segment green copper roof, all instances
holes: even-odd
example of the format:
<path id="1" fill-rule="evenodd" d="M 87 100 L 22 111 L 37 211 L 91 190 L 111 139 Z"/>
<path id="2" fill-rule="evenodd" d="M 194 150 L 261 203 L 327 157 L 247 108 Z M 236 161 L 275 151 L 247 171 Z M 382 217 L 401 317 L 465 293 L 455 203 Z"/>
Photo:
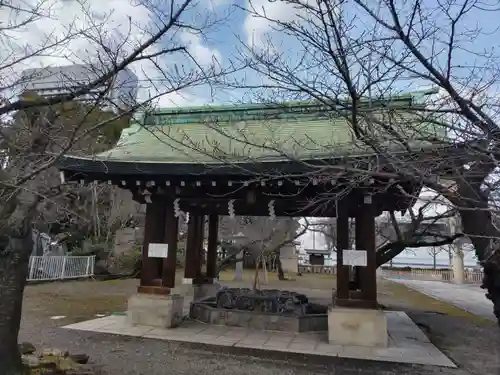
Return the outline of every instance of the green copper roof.
<path id="1" fill-rule="evenodd" d="M 123 130 L 119 141 L 115 148 L 95 156 L 97 160 L 161 163 L 210 163 L 268 161 L 321 158 L 370 154 L 374 151 L 362 142 L 356 141 L 352 129 L 342 113 L 325 111 L 325 107 L 313 102 L 291 102 L 278 105 L 269 104 L 214 107 L 201 107 L 174 109 L 160 109 L 140 116 L 132 126 Z M 370 110 L 381 122 L 397 129 L 402 138 L 408 140 L 411 147 L 421 148 L 431 146 L 430 138 L 444 139 L 444 133 L 428 123 L 424 123 L 409 109 L 423 106 L 419 98 L 435 91 L 426 91 L 414 95 L 410 94 L 381 100 L 363 100 L 360 105 L 365 110 Z M 378 124 L 369 126 L 361 122 L 361 126 L 368 132 L 371 139 L 377 139 L 381 147 L 396 151 L 404 149 L 395 140 L 395 136 Z"/>

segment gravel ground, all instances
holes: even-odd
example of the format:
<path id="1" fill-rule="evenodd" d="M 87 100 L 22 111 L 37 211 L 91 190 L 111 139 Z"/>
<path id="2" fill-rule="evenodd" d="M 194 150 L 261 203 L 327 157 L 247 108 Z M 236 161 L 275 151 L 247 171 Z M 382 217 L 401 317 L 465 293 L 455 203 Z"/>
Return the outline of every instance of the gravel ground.
<path id="1" fill-rule="evenodd" d="M 398 374 L 431 375 L 500 374 L 500 329 L 479 319 L 474 319 L 468 314 L 409 292 L 403 294 L 413 296 L 414 301 L 406 302 L 402 295 L 404 290 L 399 287 L 392 289 L 385 285 L 381 286 L 381 299 L 384 304 L 406 310 L 413 319 L 426 331 L 433 342 L 454 361 L 458 364 L 459 369 L 447 369 L 435 367 L 381 363 L 377 362 L 279 354 L 271 355 L 239 349 L 224 349 L 217 347 L 178 343 L 62 329 L 57 327 L 75 322 L 92 318 L 98 313 L 107 313 L 124 310 L 128 296 L 134 292 L 137 280 L 126 280 L 110 282 L 71 282 L 34 285 L 27 288 L 23 313 L 20 341 L 30 341 L 38 347 L 55 347 L 89 355 L 93 363 L 102 369 L 106 375 L 136 375 L 217 373 L 217 375 L 250 374 L 268 375 L 275 374 L 285 375 L 290 374 Z M 309 281 L 309 287 L 314 289 L 314 298 L 331 295 L 331 291 Z M 56 320 L 49 319 L 55 315 L 66 315 L 64 319 Z M 295 289 L 295 283 L 288 281 L 286 288 Z M 272 281 L 268 287 L 275 287 Z M 331 279 L 327 284 L 331 288 Z M 439 312 L 430 313 L 424 310 Z"/>

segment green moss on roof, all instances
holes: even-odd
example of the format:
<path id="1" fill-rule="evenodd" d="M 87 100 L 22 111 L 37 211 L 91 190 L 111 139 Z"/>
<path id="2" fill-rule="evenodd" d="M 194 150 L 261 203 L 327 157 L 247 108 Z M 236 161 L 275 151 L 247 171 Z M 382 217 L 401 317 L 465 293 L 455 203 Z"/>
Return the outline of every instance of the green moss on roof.
<path id="1" fill-rule="evenodd" d="M 278 105 L 271 104 L 212 107 L 201 107 L 157 110 L 145 115 L 129 128 L 124 130 L 116 147 L 95 157 L 99 160 L 164 163 L 189 163 L 260 162 L 295 159 L 307 159 L 372 154 L 374 150 L 356 139 L 349 123 L 339 112 L 326 111 L 324 106 L 311 102 L 291 102 Z M 409 94 L 381 101 L 370 102 L 370 110 L 374 116 L 384 124 L 390 124 L 404 140 L 408 140 L 410 147 L 421 148 L 432 147 L 431 138 L 444 139 L 443 129 L 421 121 L 414 113 L 404 109 L 423 105 Z M 379 146 L 391 151 L 403 151 L 403 146 L 397 142 L 394 135 L 382 126 L 370 125 L 359 123 L 369 134 L 370 139 L 377 139 Z"/>

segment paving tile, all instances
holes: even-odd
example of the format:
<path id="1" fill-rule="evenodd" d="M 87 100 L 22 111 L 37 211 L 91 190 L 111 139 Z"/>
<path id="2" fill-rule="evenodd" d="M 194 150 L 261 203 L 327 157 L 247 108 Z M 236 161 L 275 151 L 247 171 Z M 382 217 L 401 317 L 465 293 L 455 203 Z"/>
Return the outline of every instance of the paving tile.
<path id="1" fill-rule="evenodd" d="M 307 340 L 303 338 L 298 339 L 296 338 L 295 338 L 291 340 L 291 344 L 314 346 L 318 345 L 318 343 L 322 343 L 323 341 L 316 339 L 309 339 Z"/>
<path id="2" fill-rule="evenodd" d="M 294 337 L 293 335 L 287 334 L 275 334 L 277 335 L 273 335 L 266 341 L 265 345 L 277 345 L 279 344 L 286 347 L 287 345 L 291 343 Z"/>
<path id="3" fill-rule="evenodd" d="M 296 334 L 293 339 L 293 342 L 316 342 L 323 341 L 324 338 L 326 342 L 327 340 L 327 334 L 323 333 L 323 334 L 316 333 L 308 334 L 303 333 L 305 334 Z"/>
<path id="4" fill-rule="evenodd" d="M 116 320 L 112 322 L 109 324 L 102 326 L 101 328 L 105 329 L 109 328 L 116 329 L 123 329 L 131 327 L 130 323 L 125 319 L 119 319 L 121 320 Z"/>
<path id="5" fill-rule="evenodd" d="M 64 326 L 60 327 L 62 328 L 69 329 L 85 329 L 89 327 L 93 327 L 92 325 L 87 323 L 88 322 L 83 322 L 79 323 L 76 323 Z"/>
<path id="6" fill-rule="evenodd" d="M 369 347 L 357 346 L 346 346 L 342 345 L 341 350 L 339 354 L 340 357 L 350 358 L 365 359 L 372 359 L 374 355 L 374 351 L 373 348 Z"/>
<path id="7" fill-rule="evenodd" d="M 200 332 L 202 333 L 198 333 L 193 336 L 195 336 L 202 339 L 209 339 L 213 340 L 219 337 L 218 335 L 212 334 L 206 334 L 205 331 Z"/>
<path id="8" fill-rule="evenodd" d="M 291 351 L 303 352 L 314 353 L 315 348 L 319 344 L 316 342 L 296 342 L 292 341 L 292 342 L 288 344 L 287 348 Z"/>
<path id="9" fill-rule="evenodd" d="M 390 342 L 390 346 L 386 348 L 373 348 L 358 346 L 345 346 L 329 344 L 327 332 L 296 334 L 285 332 L 263 332 L 236 327 L 227 327 L 215 326 L 190 320 L 184 322 L 181 327 L 169 329 L 146 327 L 130 326 L 125 316 L 111 316 L 73 324 L 63 328 L 76 329 L 132 336 L 140 336 L 160 340 L 168 340 L 180 342 L 203 343 L 224 346 L 230 346 L 306 354 L 314 354 L 394 362 L 426 364 L 448 367 L 457 367 L 447 357 L 431 344 L 426 336 L 404 312 L 387 311 Z"/>
<path id="10" fill-rule="evenodd" d="M 293 336 L 283 336 L 275 335 L 277 336 L 273 336 L 268 340 L 264 343 L 264 346 L 269 347 L 280 347 L 287 348 L 290 343 L 292 342 Z"/>
<path id="11" fill-rule="evenodd" d="M 249 335 L 249 331 L 243 328 L 232 328 L 230 329 L 225 331 L 222 336 L 225 337 L 235 337 L 241 339 Z"/>
<path id="12" fill-rule="evenodd" d="M 216 337 L 225 335 L 225 334 L 227 331 L 227 327 L 217 326 L 213 327 L 209 327 L 202 331 L 204 333 L 202 334 L 212 335 Z"/>
<path id="13" fill-rule="evenodd" d="M 344 348 L 341 345 L 319 342 L 316 346 L 314 350 L 316 353 L 331 356 L 339 356 L 342 352 Z"/>
<path id="14" fill-rule="evenodd" d="M 212 341 L 212 344 L 217 345 L 228 346 L 232 346 L 236 344 L 236 343 L 240 340 L 236 338 L 232 338 L 221 336 Z"/>
<path id="15" fill-rule="evenodd" d="M 170 341 L 174 341 L 182 343 L 182 342 L 189 343 L 193 343 L 210 344 L 213 340 L 213 338 L 209 340 L 207 339 L 203 339 L 199 338 L 195 335 L 190 335 L 188 336 L 171 336 L 164 338 L 163 339 L 163 340 Z M 147 338 L 147 335 L 143 336 Z"/>
<path id="16" fill-rule="evenodd" d="M 105 327 L 97 331 L 94 332 L 101 332 L 103 333 L 114 334 L 132 336 L 138 337 L 146 334 L 154 328 L 152 327 L 134 327 L 122 328 Z"/>
<path id="17" fill-rule="evenodd" d="M 196 334 L 200 333 L 206 329 L 208 327 L 205 325 L 201 325 L 197 326 L 189 326 L 185 327 L 185 326 L 176 327 L 175 330 L 178 334 L 188 334 L 186 335 Z"/>
<path id="18" fill-rule="evenodd" d="M 245 337 L 245 339 L 253 340 L 258 341 L 266 341 L 270 339 L 272 335 L 271 333 L 267 332 L 249 332 Z"/>
<path id="19" fill-rule="evenodd" d="M 379 357 L 396 358 L 403 357 L 406 351 L 404 348 L 394 347 L 389 347 L 385 348 L 373 348 L 372 351 L 373 354 Z"/>
<path id="20" fill-rule="evenodd" d="M 429 342 L 428 338 L 422 330 L 407 316 L 407 319 L 401 320 L 398 324 L 394 324 L 388 325 L 388 332 L 390 336 L 397 342 L 401 342 L 402 343 L 406 341 L 411 340 L 425 342 Z"/>
<path id="21" fill-rule="evenodd" d="M 145 335 L 145 336 L 150 337 L 164 338 L 176 336 L 174 337 L 181 337 L 189 335 L 189 333 L 180 333 L 174 328 L 169 329 L 165 328 L 153 328 L 152 330 L 148 331 Z"/>
<path id="22" fill-rule="evenodd" d="M 390 345 L 390 347 L 405 348 L 420 348 L 433 347 L 432 343 L 413 339 L 414 338 L 400 338 L 395 340 L 394 341 L 395 345 Z"/>
<path id="23" fill-rule="evenodd" d="M 440 354 L 436 356 L 432 356 L 432 357 L 434 361 L 435 362 L 431 363 L 437 366 L 449 367 L 453 368 L 457 368 L 457 365 L 442 353 L 438 353 Z"/>
<path id="24" fill-rule="evenodd" d="M 125 317 L 117 316 L 109 316 L 111 317 L 106 317 L 95 319 L 73 324 L 67 326 L 61 327 L 63 328 L 88 330 L 97 329 L 117 323 L 121 320 L 126 321 Z"/>
<path id="25" fill-rule="evenodd" d="M 193 342 L 197 342 L 205 344 L 212 344 L 218 337 L 213 335 L 197 334 L 189 337 L 196 341 Z"/>
<path id="26" fill-rule="evenodd" d="M 237 347 L 244 347 L 257 348 L 261 349 L 267 341 L 269 339 L 259 338 L 251 338 L 247 337 L 245 338 L 240 340 L 235 343 L 236 348 Z"/>
<path id="27" fill-rule="evenodd" d="M 267 350 L 271 350 L 280 352 L 284 352 L 297 354 L 314 355 L 316 354 L 313 349 L 309 349 L 300 347 L 296 348 L 284 347 L 276 348 L 268 347 Z"/>
<path id="28" fill-rule="evenodd" d="M 90 331 L 94 331 L 98 332 L 99 330 L 94 327 L 86 325 L 68 325 L 70 326 L 65 326 L 61 328 L 73 330 Z"/>
<path id="29" fill-rule="evenodd" d="M 389 335 L 388 342 L 388 346 L 391 347 L 396 347 L 398 346 L 396 341 L 393 337 Z"/>
<path id="30" fill-rule="evenodd" d="M 276 349 L 281 348 L 285 349 L 287 348 L 289 343 L 288 342 L 278 341 L 267 341 L 269 342 L 265 342 L 262 347 L 264 349 L 270 348 L 271 349 Z"/>

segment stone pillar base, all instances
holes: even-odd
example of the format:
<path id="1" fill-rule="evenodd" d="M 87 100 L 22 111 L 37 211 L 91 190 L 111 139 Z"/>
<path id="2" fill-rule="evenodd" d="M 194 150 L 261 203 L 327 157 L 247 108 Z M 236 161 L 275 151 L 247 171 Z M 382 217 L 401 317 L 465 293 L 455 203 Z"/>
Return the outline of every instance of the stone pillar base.
<path id="1" fill-rule="evenodd" d="M 215 297 L 217 293 L 220 289 L 221 287 L 219 284 L 215 283 L 209 283 L 211 284 L 207 284 L 193 285 L 193 300 L 195 301 L 204 298 L 211 297 Z"/>
<path id="2" fill-rule="evenodd" d="M 127 317 L 131 325 L 136 326 L 147 326 L 163 328 L 174 328 L 181 324 L 183 317 L 183 311 L 184 297 L 177 295 L 158 295 L 139 293 L 129 298 L 128 303 Z"/>
<path id="3" fill-rule="evenodd" d="M 189 283 L 185 284 L 179 286 L 174 289 L 175 293 L 179 294 L 186 297 L 193 297 L 193 300 L 198 300 L 202 298 L 210 297 L 214 297 L 218 291 L 221 287 L 218 283 L 214 282 L 209 283 L 203 283 L 199 284 L 197 283 L 193 284 Z"/>
<path id="4" fill-rule="evenodd" d="M 328 313 L 328 336 L 330 344 L 363 346 L 374 347 L 388 347 L 388 342 L 387 319 L 383 311 L 378 310 L 331 307 Z"/>

